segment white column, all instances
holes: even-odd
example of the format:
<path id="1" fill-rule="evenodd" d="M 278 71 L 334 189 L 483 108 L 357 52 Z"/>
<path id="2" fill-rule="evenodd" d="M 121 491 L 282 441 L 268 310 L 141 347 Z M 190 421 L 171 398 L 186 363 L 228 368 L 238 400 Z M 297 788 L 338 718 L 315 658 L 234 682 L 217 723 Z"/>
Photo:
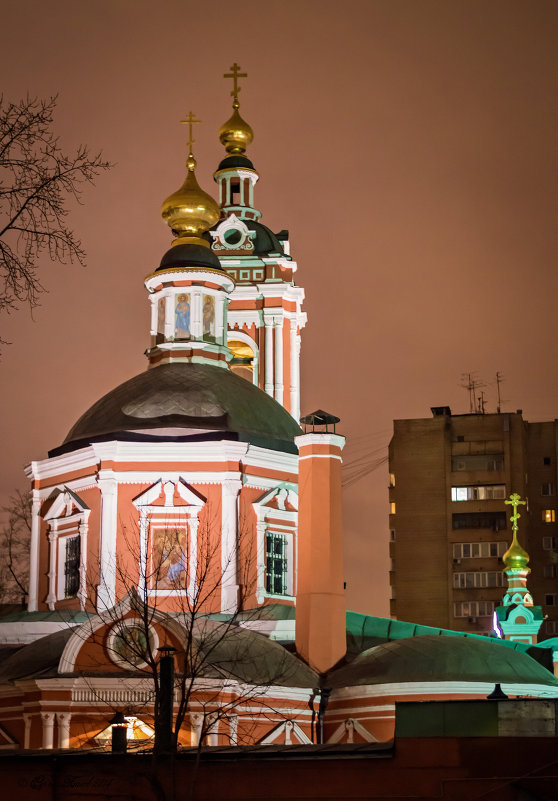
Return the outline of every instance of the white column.
<path id="1" fill-rule="evenodd" d="M 203 313 L 202 294 L 201 290 L 197 289 L 191 292 L 191 337 L 201 339 L 203 332 Z"/>
<path id="2" fill-rule="evenodd" d="M 174 300 L 175 296 L 170 291 L 165 298 L 165 314 L 164 335 L 165 339 L 173 338 L 175 333 L 175 323 Z"/>
<path id="3" fill-rule="evenodd" d="M 283 391 L 284 387 L 283 378 L 283 318 L 281 317 L 275 319 L 274 327 L 275 329 L 275 390 L 274 396 L 277 401 L 282 404 L 283 402 Z"/>
<path id="4" fill-rule="evenodd" d="M 208 720 L 206 744 L 209 746 L 218 746 L 219 717 L 218 713 L 212 713 L 208 716 Z"/>
<path id="5" fill-rule="evenodd" d="M 297 318 L 291 318 L 290 323 L 290 411 L 292 416 L 298 422 L 300 418 L 300 336 L 297 332 Z"/>
<path id="6" fill-rule="evenodd" d="M 200 738 L 202 734 L 203 720 L 203 715 L 199 713 L 190 713 L 191 737 L 191 745 L 195 747 L 200 744 Z"/>
<path id="7" fill-rule="evenodd" d="M 139 533 L 140 535 L 140 548 L 139 571 L 138 593 L 142 599 L 146 598 L 147 590 L 147 532 L 148 528 L 147 515 L 147 511 L 141 508 L 140 513 Z"/>
<path id="8" fill-rule="evenodd" d="M 24 723 L 24 738 L 23 749 L 30 749 L 31 728 L 32 720 L 32 715 L 27 713 L 23 715 Z"/>
<path id="9" fill-rule="evenodd" d="M 81 609 L 84 611 L 87 599 L 87 551 L 88 529 L 88 521 L 91 510 L 84 510 L 83 514 L 83 518 L 78 527 L 80 538 L 80 583 L 78 595 Z"/>
<path id="10" fill-rule="evenodd" d="M 39 490 L 35 489 L 32 492 L 31 527 L 30 552 L 30 569 L 28 599 L 28 612 L 38 611 L 38 570 L 40 546 L 40 501 Z"/>
<path id="11" fill-rule="evenodd" d="M 229 722 L 230 732 L 229 737 L 230 741 L 230 745 L 238 745 L 238 715 L 234 714 L 229 716 Z"/>
<path id="12" fill-rule="evenodd" d="M 158 312 L 158 300 L 156 300 L 156 297 L 153 293 L 149 298 L 151 305 L 151 327 L 150 333 L 153 337 L 157 334 Z"/>
<path id="13" fill-rule="evenodd" d="M 189 573 L 188 591 L 188 595 L 193 599 L 197 591 L 197 534 L 199 523 L 198 519 L 194 518 L 189 521 L 190 535 Z"/>
<path id="14" fill-rule="evenodd" d="M 54 610 L 57 597 L 56 592 L 56 577 L 57 555 L 58 532 L 56 530 L 56 522 L 54 519 L 51 523 L 52 527 L 48 534 L 49 546 L 49 570 L 48 574 L 49 584 L 49 591 L 47 597 L 46 602 L 50 610 Z"/>
<path id="15" fill-rule="evenodd" d="M 226 344 L 226 339 L 225 335 L 226 331 L 225 316 L 225 302 L 223 297 L 220 295 L 216 297 L 215 308 L 215 334 L 216 342 L 223 345 Z"/>
<path id="16" fill-rule="evenodd" d="M 100 471 L 98 479 L 98 485 L 101 491 L 101 520 L 99 566 L 100 581 L 97 590 L 97 611 L 101 612 L 106 609 L 110 609 L 115 605 L 116 565 L 117 500 L 117 482 L 112 476 L 111 471 Z"/>
<path id="17" fill-rule="evenodd" d="M 265 383 L 264 387 L 267 394 L 273 397 L 274 393 L 273 372 L 273 317 L 264 316 L 265 330 Z"/>
<path id="18" fill-rule="evenodd" d="M 53 747 L 54 712 L 41 712 L 42 724 L 43 728 L 42 747 L 44 749 L 52 749 Z"/>
<path id="19" fill-rule="evenodd" d="M 265 520 L 258 520 L 256 528 L 257 528 L 257 599 L 258 603 L 262 603 L 265 596 L 265 572 L 266 532 L 266 524 Z"/>
<path id="20" fill-rule="evenodd" d="M 58 748 L 67 749 L 70 747 L 70 728 L 71 712 L 56 712 L 56 718 L 58 726 Z"/>
<path id="21" fill-rule="evenodd" d="M 239 594 L 238 573 L 238 498 L 243 483 L 239 480 L 225 480 L 222 485 L 222 514 L 221 547 L 221 612 L 234 613 L 238 611 Z"/>

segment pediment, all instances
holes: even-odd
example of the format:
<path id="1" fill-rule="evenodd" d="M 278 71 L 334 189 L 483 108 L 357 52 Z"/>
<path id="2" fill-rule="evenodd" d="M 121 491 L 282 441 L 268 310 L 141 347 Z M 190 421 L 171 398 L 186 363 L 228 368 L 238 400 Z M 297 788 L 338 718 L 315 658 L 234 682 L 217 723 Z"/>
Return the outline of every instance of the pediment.
<path id="1" fill-rule="evenodd" d="M 139 495 L 133 500 L 133 504 L 139 509 L 143 507 L 165 507 L 178 508 L 182 506 L 200 509 L 206 504 L 206 498 L 187 484 L 181 477 L 176 482 L 172 481 L 164 481 L 160 479 Z"/>
<path id="2" fill-rule="evenodd" d="M 76 514 L 80 514 L 89 513 L 90 510 L 87 504 L 74 492 L 65 486 L 64 489 L 58 489 L 49 497 L 45 503 L 46 510 L 42 516 L 46 521 L 50 520 L 71 517 Z"/>

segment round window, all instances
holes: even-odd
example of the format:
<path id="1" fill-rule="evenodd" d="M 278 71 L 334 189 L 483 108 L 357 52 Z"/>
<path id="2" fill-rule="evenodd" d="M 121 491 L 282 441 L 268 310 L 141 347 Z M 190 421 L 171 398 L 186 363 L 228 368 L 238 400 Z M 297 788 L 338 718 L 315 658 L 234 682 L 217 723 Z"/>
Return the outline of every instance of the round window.
<path id="1" fill-rule="evenodd" d="M 157 644 L 156 634 L 150 627 L 147 633 L 141 625 L 122 621 L 112 628 L 108 640 L 109 655 L 113 662 L 122 668 L 138 668 L 146 665 L 149 647 L 152 653 L 156 650 Z"/>
<path id="2" fill-rule="evenodd" d="M 227 230 L 224 234 L 224 238 L 225 242 L 229 245 L 235 245 L 239 244 L 242 238 L 242 232 L 237 229 L 232 228 Z"/>

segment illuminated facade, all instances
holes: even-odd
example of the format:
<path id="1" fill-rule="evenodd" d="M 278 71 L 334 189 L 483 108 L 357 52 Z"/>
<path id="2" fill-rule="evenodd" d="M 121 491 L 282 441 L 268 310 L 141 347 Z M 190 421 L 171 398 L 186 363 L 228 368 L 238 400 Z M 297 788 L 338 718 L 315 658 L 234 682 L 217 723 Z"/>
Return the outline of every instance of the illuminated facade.
<path id="1" fill-rule="evenodd" d="M 556 526 L 557 492 L 557 422 L 533 423 L 525 421 L 520 413 L 452 415 L 448 407 L 435 407 L 431 418 L 394 421 L 394 434 L 389 448 L 390 496 L 391 615 L 401 619 L 415 618 L 432 625 L 479 633 L 490 633 L 495 608 L 500 604 L 505 585 L 503 558 L 512 538 L 505 499 L 514 491 L 529 501 L 522 516 L 522 541 L 529 553 L 532 572 L 529 579 L 531 594 L 543 606 L 546 618 L 540 633 L 542 639 L 558 635 L 558 597 L 556 591 L 558 539 Z"/>
<path id="2" fill-rule="evenodd" d="M 0 620 L 0 641 L 7 649 L 0 670 L 0 743 L 15 748 L 103 747 L 114 711 L 125 712 L 129 738 L 140 743 L 152 737 L 156 709 L 150 665 L 157 667 L 161 648 L 174 648 L 177 674 L 191 676 L 194 657 L 207 651 L 212 657 L 195 679 L 178 737 L 179 745 L 256 743 L 381 742 L 392 738 L 396 700 L 485 697 L 497 680 L 514 694 L 558 697 L 558 680 L 527 654 L 526 644 L 463 640 L 452 632 L 345 612 L 341 510 L 341 467 L 344 438 L 325 426 L 304 434 L 298 424 L 300 334 L 306 320 L 286 232 L 275 235 L 262 224 L 253 197 L 258 176 L 246 153 L 253 132 L 238 114 L 237 68 L 234 64 L 233 116 L 219 131 L 226 153 L 215 174 L 220 203 L 199 188 L 192 148 L 192 114 L 186 180 L 164 203 L 162 213 L 175 238 L 159 264 L 144 280 L 152 310 L 147 370 L 103 396 L 76 422 L 61 445 L 28 467 L 33 503 L 28 610 Z"/>

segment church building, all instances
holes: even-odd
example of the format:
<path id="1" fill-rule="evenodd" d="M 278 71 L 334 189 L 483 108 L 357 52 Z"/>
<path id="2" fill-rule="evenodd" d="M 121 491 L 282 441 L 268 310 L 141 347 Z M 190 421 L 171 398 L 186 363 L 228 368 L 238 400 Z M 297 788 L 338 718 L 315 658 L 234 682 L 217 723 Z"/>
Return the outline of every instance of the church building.
<path id="1" fill-rule="evenodd" d="M 33 493 L 28 610 L 0 618 L 0 748 L 103 748 L 109 742 L 115 714 L 120 714 L 131 746 L 149 746 L 161 708 L 161 657 L 172 661 L 175 678 L 174 706 L 170 711 L 177 745 L 386 741 L 393 737 L 395 701 L 405 699 L 484 698 L 498 682 L 509 695 L 558 698 L 558 686 L 547 651 L 536 647 L 536 637 L 508 636 L 536 625 L 536 609 L 526 589 L 527 564 L 514 534 L 508 574 L 510 589 L 499 619 L 505 638 L 499 640 L 345 612 L 340 472 L 345 439 L 335 429 L 338 419 L 319 410 L 300 419 L 300 343 L 306 317 L 287 230 L 276 233 L 262 223 L 256 200 L 259 174 L 247 154 L 254 133 L 238 112 L 239 66 L 231 67 L 233 114 L 218 132 L 224 152 L 215 172 L 218 202 L 198 185 L 193 144 L 194 117 L 190 112 L 185 181 L 162 205 L 162 217 L 172 233 L 170 247 L 144 281 L 151 316 L 146 370 L 103 396 L 74 423 L 64 441 L 26 469 Z"/>

